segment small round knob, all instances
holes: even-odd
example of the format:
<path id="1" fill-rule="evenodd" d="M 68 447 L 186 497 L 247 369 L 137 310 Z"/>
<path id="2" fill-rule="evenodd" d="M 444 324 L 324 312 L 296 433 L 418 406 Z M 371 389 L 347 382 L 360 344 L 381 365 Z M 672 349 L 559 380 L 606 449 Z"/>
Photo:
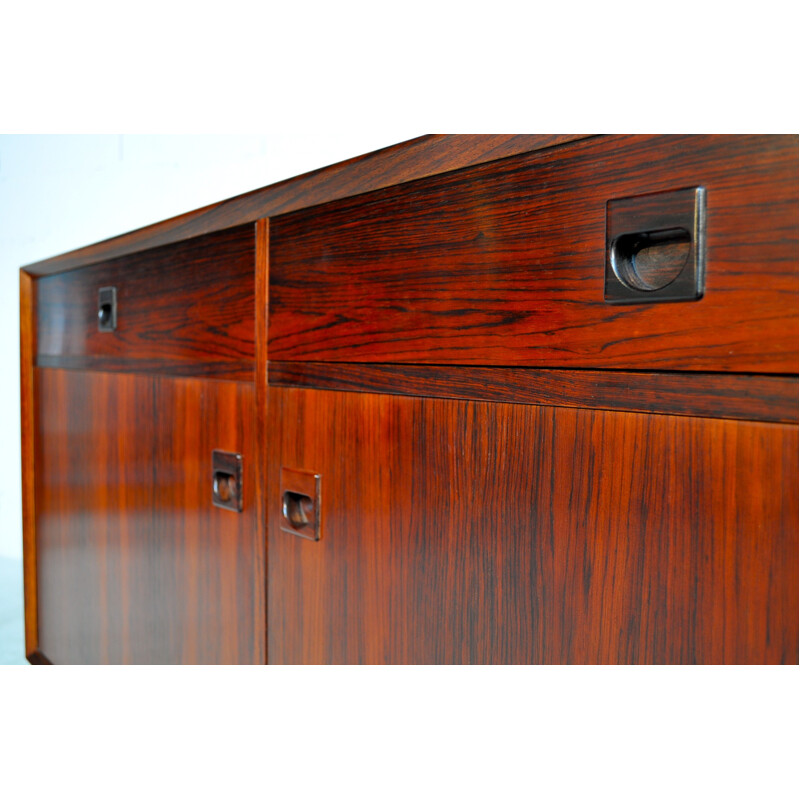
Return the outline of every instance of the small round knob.
<path id="1" fill-rule="evenodd" d="M 111 322 L 112 314 L 112 305 L 107 303 L 100 306 L 98 312 L 98 319 L 100 324 L 105 326 Z"/>

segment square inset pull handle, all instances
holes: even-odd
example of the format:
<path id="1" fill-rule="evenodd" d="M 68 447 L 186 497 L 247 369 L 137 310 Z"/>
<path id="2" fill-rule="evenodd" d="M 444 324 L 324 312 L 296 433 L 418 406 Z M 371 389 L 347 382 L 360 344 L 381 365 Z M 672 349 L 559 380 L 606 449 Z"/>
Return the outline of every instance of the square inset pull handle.
<path id="1" fill-rule="evenodd" d="M 214 450 L 212 454 L 212 502 L 214 506 L 238 512 L 242 512 L 243 504 L 242 475 L 242 458 L 240 454 Z"/>
<path id="2" fill-rule="evenodd" d="M 320 488 L 321 476 L 315 472 L 284 467 L 281 470 L 281 530 L 285 532 L 315 541 L 321 539 L 320 502 Z"/>
<path id="3" fill-rule="evenodd" d="M 116 287 L 104 287 L 99 289 L 98 294 L 98 330 L 101 332 L 112 332 L 116 330 L 117 324 L 117 292 Z"/>
<path id="4" fill-rule="evenodd" d="M 705 258 L 705 190 L 700 187 L 609 201 L 607 207 L 605 301 L 614 304 L 689 301 L 701 298 L 704 290 Z"/>

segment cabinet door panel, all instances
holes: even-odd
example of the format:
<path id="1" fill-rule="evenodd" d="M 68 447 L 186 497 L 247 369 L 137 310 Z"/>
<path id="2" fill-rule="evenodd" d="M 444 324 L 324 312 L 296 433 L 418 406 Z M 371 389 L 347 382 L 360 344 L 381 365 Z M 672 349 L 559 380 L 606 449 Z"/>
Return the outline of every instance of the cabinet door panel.
<path id="1" fill-rule="evenodd" d="M 565 408 L 282 388 L 270 390 L 268 644 L 269 662 L 454 663 L 588 663 L 797 662 L 797 428 L 785 425 Z M 320 473 L 321 539 L 313 542 L 281 530 L 280 466 Z"/>
<path id="2" fill-rule="evenodd" d="M 37 463 L 37 525 L 40 650 L 54 663 L 264 663 L 264 542 L 256 523 L 253 444 L 254 387 L 244 383 L 39 369 L 39 459 Z M 238 513 L 214 507 L 211 502 L 211 453 L 214 448 L 242 453 L 244 470 L 244 512 Z"/>

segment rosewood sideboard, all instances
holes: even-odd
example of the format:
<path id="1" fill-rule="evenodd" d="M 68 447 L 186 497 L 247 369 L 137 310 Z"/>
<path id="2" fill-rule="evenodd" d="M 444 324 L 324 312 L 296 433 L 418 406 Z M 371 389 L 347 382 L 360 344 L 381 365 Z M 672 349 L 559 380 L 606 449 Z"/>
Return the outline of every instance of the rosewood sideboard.
<path id="1" fill-rule="evenodd" d="M 425 136 L 23 268 L 20 283 L 26 641 L 32 663 L 798 663 L 798 140 L 796 136 L 469 136 Z"/>

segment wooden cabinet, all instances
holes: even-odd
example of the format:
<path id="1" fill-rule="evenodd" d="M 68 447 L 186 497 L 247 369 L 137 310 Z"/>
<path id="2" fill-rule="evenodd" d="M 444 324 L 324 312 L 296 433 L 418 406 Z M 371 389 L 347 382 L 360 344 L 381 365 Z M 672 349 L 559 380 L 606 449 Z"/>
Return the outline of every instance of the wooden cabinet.
<path id="1" fill-rule="evenodd" d="M 541 137 L 426 137 L 26 268 L 21 280 L 26 624 L 30 660 L 55 662 L 366 663 L 796 663 L 798 659 L 797 212 L 797 137 Z M 106 332 L 97 328 L 98 291 L 115 287 L 118 325 Z M 214 504 L 229 487 L 213 452 L 240 458 L 232 508 Z M 676 279 L 696 293 L 666 298 L 629 271 L 640 266 L 667 288 Z M 694 199 L 686 222 L 664 211 L 678 194 Z M 622 202 L 631 227 L 613 231 L 620 215 Z"/>

